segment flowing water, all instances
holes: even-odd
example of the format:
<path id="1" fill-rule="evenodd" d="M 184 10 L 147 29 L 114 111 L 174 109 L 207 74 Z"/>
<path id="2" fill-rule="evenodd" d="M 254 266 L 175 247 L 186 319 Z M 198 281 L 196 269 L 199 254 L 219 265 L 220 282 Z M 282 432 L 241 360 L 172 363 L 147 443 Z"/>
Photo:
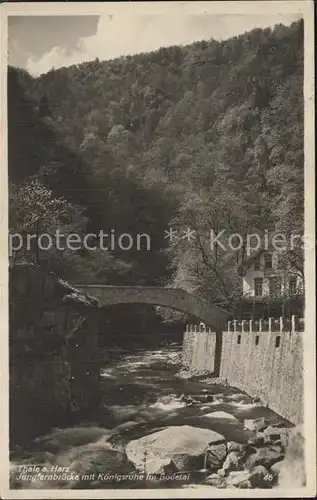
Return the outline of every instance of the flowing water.
<path id="1" fill-rule="evenodd" d="M 75 488 L 140 487 L 140 481 L 109 480 L 97 481 L 95 476 L 86 477 L 84 482 L 75 480 L 73 476 L 65 473 L 75 472 L 81 475 L 96 472 L 116 473 L 123 474 L 127 472 L 126 465 L 122 460 L 123 451 L 128 442 L 169 426 L 187 425 L 215 430 L 231 441 L 245 442 L 254 434 L 244 429 L 244 420 L 261 416 L 266 417 L 271 424 L 283 421 L 280 417 L 259 403 L 255 403 L 246 395 L 234 388 L 219 384 L 209 385 L 202 382 L 195 382 L 177 377 L 178 368 L 171 362 L 181 347 L 175 345 L 153 350 L 141 350 L 134 352 L 121 352 L 116 361 L 102 369 L 101 373 L 103 398 L 99 411 L 88 420 L 65 429 L 52 429 L 49 434 L 36 438 L 27 449 L 12 450 L 11 458 L 12 476 L 12 488 Z M 40 471 L 57 471 L 57 477 L 38 475 L 38 470 L 33 470 L 38 464 Z M 189 406 L 181 398 L 182 394 L 193 397 L 194 403 Z M 191 475 L 191 483 L 198 483 L 202 481 L 201 475 Z M 146 481 L 142 486 L 148 488 L 159 486 Z M 179 487 L 175 482 L 171 481 L 163 487 Z M 25 467 L 21 476 L 21 466 Z"/>

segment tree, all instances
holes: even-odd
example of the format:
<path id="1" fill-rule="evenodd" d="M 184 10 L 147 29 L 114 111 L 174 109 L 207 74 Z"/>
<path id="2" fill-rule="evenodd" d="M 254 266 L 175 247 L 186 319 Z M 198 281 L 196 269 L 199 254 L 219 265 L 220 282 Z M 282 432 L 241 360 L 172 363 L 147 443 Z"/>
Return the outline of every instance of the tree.
<path id="1" fill-rule="evenodd" d="M 168 251 L 171 255 L 176 269 L 173 279 L 173 285 L 198 294 L 212 302 L 228 307 L 232 307 L 233 303 L 241 298 L 241 282 L 240 278 L 244 264 L 249 257 L 247 250 L 247 236 L 255 231 L 257 222 L 261 225 L 261 218 L 249 217 L 242 197 L 240 198 L 229 190 L 217 184 L 209 190 L 203 190 L 198 194 L 192 194 L 191 198 L 184 203 L 173 223 L 173 228 L 184 236 L 180 239 L 175 239 Z M 192 238 L 187 239 L 184 232 L 189 227 L 194 233 Z"/>
<path id="2" fill-rule="evenodd" d="M 19 234 L 22 238 L 23 244 L 27 246 L 22 249 L 30 252 L 35 258 L 36 264 L 40 264 L 40 254 L 39 241 L 40 237 L 46 235 L 46 239 L 50 244 L 48 250 L 51 254 L 56 252 L 56 240 L 57 230 L 66 236 L 71 232 L 79 234 L 83 233 L 87 221 L 83 215 L 84 210 L 81 207 L 73 205 L 63 198 L 55 198 L 51 190 L 46 186 L 37 178 L 18 186 L 13 184 L 10 185 L 9 194 L 9 229 L 11 234 Z M 16 257 L 16 253 L 13 260 L 15 263 Z"/>

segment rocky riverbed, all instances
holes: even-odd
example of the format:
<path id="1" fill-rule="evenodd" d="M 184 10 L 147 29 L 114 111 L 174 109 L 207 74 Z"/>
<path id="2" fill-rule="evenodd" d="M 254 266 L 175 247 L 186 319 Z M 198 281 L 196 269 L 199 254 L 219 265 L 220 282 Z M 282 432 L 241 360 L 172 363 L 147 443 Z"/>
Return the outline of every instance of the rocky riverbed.
<path id="1" fill-rule="evenodd" d="M 178 346 L 155 351 L 123 352 L 116 362 L 102 370 L 103 400 L 99 412 L 82 423 L 63 429 L 52 429 L 50 433 L 33 440 L 26 449 L 17 447 L 11 451 L 11 488 L 70 488 L 74 489 L 91 488 L 186 488 L 201 484 L 214 488 L 252 488 L 301 487 L 304 481 L 303 460 L 303 440 L 301 431 L 243 393 L 225 384 L 192 380 L 179 374 L 178 359 Z"/>

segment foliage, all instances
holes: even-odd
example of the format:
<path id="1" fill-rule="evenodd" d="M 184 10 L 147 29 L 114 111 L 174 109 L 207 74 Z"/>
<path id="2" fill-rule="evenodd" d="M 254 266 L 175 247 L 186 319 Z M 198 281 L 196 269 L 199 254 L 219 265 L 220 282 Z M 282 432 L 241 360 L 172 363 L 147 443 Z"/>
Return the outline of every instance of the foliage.
<path id="1" fill-rule="evenodd" d="M 56 236 L 57 230 L 66 237 L 71 233 L 83 234 L 86 220 L 83 214 L 83 209 L 70 203 L 63 198 L 54 198 L 52 190 L 45 186 L 39 178 L 33 178 L 32 180 L 26 181 L 20 185 L 10 184 L 9 196 L 10 212 L 9 228 L 11 234 L 19 234 L 23 240 L 23 250 L 35 254 L 35 259 L 38 264 L 40 257 L 39 246 L 37 242 L 40 235 L 47 235 L 48 242 L 52 244 L 48 251 L 50 255 L 58 250 L 56 247 Z M 32 240 L 27 238 L 32 235 L 36 236 Z"/>
<path id="2" fill-rule="evenodd" d="M 304 194 L 303 123 L 303 24 L 300 20 L 289 27 L 280 25 L 262 30 L 258 29 L 222 42 L 211 40 L 180 47 L 161 48 L 157 51 L 101 62 L 97 60 L 51 71 L 37 79 L 10 68 L 9 93 L 9 166 L 12 180 L 17 183 L 35 173 L 42 175 L 57 197 L 63 196 L 72 203 L 86 207 L 87 229 L 96 232 L 112 229 L 133 234 L 146 232 L 151 235 L 151 252 L 115 252 L 104 257 L 104 266 L 99 263 L 100 254 L 86 268 L 96 277 L 100 266 L 115 269 L 115 263 L 119 263 L 120 272 L 109 273 L 114 283 L 165 284 L 185 287 L 213 301 L 229 306 L 240 296 L 240 273 L 245 257 L 243 248 L 237 253 L 210 251 L 206 238 L 211 229 L 238 232 L 244 240 L 248 231 L 281 230 L 288 233 L 303 232 Z M 190 226 L 199 236 L 190 243 L 185 240 L 169 246 L 163 232 L 171 225 L 180 230 Z M 303 253 L 298 244 L 295 249 L 285 254 L 285 267 L 303 269 Z M 75 255 L 79 275 L 84 271 L 87 254 Z M 31 120 L 31 128 L 20 123 Z M 71 272 L 76 274 L 76 265 Z"/>

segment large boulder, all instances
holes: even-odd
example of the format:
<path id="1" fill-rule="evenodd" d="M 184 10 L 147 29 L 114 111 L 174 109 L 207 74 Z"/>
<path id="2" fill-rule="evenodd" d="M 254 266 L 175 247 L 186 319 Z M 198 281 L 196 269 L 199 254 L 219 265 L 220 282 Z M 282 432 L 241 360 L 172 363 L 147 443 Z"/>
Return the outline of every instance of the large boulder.
<path id="1" fill-rule="evenodd" d="M 126 454 L 128 458 L 139 470 L 143 471 L 145 464 L 147 473 L 158 474 L 167 470 L 172 464 L 178 471 L 182 471 L 203 468 L 204 464 L 207 447 L 209 451 L 213 445 L 225 444 L 225 438 L 220 434 L 212 430 L 183 425 L 185 426 L 171 426 L 161 431 L 148 435 L 136 440 L 130 441 L 126 447 Z"/>

